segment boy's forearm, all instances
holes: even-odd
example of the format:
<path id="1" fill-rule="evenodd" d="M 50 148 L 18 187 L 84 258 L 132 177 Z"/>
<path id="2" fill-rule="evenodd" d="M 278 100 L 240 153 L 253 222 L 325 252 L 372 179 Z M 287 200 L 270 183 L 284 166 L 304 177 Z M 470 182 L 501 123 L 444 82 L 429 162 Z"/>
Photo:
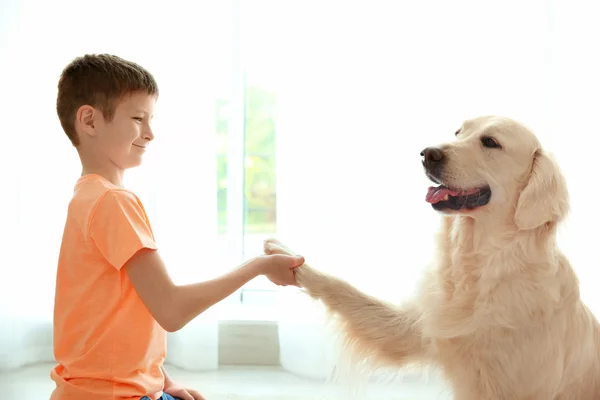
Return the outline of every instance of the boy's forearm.
<path id="1" fill-rule="evenodd" d="M 262 257 L 258 257 L 250 260 L 240 266 L 234 270 L 214 279 L 198 283 L 179 286 L 176 287 L 173 294 L 173 311 L 177 316 L 175 330 L 179 330 L 193 319 L 210 307 L 221 301 L 239 289 L 246 283 L 263 273 L 266 260 Z"/>

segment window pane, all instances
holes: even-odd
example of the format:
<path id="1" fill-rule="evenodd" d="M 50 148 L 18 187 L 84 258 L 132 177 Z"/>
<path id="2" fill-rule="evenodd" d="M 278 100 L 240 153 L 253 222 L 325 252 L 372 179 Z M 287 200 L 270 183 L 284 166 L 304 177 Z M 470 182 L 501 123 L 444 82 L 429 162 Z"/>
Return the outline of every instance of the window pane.
<path id="1" fill-rule="evenodd" d="M 275 156 L 276 134 L 274 119 L 274 110 L 276 102 L 274 91 L 269 89 L 267 85 L 250 80 L 246 86 L 246 124 L 245 147 L 245 205 L 244 248 L 246 257 L 261 254 L 264 239 L 275 234 L 277 221 L 276 204 L 276 177 Z M 262 276 L 246 285 L 245 289 L 250 290 L 254 289 L 270 291 L 274 289 L 273 284 Z M 245 304 L 251 298 L 247 295 L 241 298 Z"/>
<path id="2" fill-rule="evenodd" d="M 245 149 L 245 234 L 270 234 L 275 231 L 276 221 L 276 212 L 275 207 L 276 199 L 275 160 L 275 128 L 273 114 L 275 103 L 275 96 L 273 92 L 257 85 L 247 85 L 246 90 L 246 126 Z"/>
<path id="3" fill-rule="evenodd" d="M 244 254 L 245 258 L 261 254 L 264 240 L 275 235 L 277 228 L 277 211 L 276 158 L 277 130 L 275 121 L 277 101 L 276 90 L 276 62 L 273 62 L 278 52 L 271 46 L 273 42 L 273 26 L 269 17 L 271 11 L 275 9 L 275 3 L 268 1 L 245 0 L 243 4 L 243 16 L 242 25 L 244 41 L 243 56 L 246 75 L 245 96 L 246 104 L 245 157 L 244 208 Z M 268 305 L 275 287 L 267 278 L 260 277 L 248 283 L 244 288 L 243 303 L 253 305 Z"/>

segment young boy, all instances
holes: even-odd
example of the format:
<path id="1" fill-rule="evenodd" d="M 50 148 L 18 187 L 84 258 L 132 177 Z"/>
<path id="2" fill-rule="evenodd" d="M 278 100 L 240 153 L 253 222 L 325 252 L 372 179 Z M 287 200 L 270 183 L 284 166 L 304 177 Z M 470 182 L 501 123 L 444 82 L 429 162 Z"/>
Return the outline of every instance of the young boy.
<path id="1" fill-rule="evenodd" d="M 86 55 L 71 62 L 63 71 L 58 84 L 57 111 L 62 127 L 78 153 L 82 164 L 82 174 L 76 183 L 69 207 L 58 264 L 54 318 L 54 351 L 58 364 L 50 373 L 57 386 L 50 398 L 54 400 L 77 400 L 170 399 L 197 400 L 203 398 L 197 391 L 180 387 L 170 380 L 163 366 L 166 353 L 166 331 L 176 332 L 205 310 L 227 297 L 251 279 L 262 274 L 278 285 L 296 285 L 292 269 L 303 264 L 303 258 L 278 255 L 256 257 L 221 277 L 209 281 L 180 286 L 172 282 L 158 252 L 149 220 L 139 199 L 122 185 L 123 175 L 127 169 L 140 165 L 144 153 L 154 137 L 151 122 L 158 93 L 157 85 L 151 74 L 139 65 L 111 55 Z"/>

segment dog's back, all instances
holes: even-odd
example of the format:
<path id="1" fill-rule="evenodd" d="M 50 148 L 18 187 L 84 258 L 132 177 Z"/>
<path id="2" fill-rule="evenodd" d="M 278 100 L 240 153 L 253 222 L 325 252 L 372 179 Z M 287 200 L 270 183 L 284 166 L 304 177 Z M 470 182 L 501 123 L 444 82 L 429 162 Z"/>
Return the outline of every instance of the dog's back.
<path id="1" fill-rule="evenodd" d="M 567 354 L 565 358 L 562 384 L 556 400 L 584 399 L 600 399 L 600 329 L 597 319 L 584 303 L 580 303 L 568 320 L 569 327 L 564 342 Z"/>

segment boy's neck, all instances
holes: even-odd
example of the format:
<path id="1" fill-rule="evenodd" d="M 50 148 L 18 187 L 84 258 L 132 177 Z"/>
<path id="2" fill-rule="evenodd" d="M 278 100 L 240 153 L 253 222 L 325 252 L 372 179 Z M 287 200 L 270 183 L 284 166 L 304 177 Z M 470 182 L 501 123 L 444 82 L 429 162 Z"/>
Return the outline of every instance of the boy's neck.
<path id="1" fill-rule="evenodd" d="M 82 168 L 82 176 L 93 174 L 98 175 L 109 181 L 118 188 L 123 188 L 123 182 L 124 170 L 118 167 L 113 163 L 110 162 L 104 157 L 99 156 L 98 153 L 91 151 L 88 146 L 77 146 L 77 150 L 80 160 Z"/>
<path id="2" fill-rule="evenodd" d="M 123 179 L 124 171 L 111 169 L 111 170 L 100 168 L 91 168 L 83 166 L 82 168 L 82 172 L 81 176 L 89 175 L 93 174 L 98 175 L 102 177 L 110 182 L 114 185 L 119 188 L 123 188 Z"/>

